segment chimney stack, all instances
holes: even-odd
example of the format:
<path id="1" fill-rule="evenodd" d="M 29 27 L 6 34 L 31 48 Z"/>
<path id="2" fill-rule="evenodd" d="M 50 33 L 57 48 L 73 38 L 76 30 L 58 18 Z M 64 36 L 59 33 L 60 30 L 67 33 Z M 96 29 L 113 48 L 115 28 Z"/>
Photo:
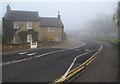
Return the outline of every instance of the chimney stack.
<path id="1" fill-rule="evenodd" d="M 11 8 L 8 3 L 7 8 L 7 12 L 11 11 Z"/>
<path id="2" fill-rule="evenodd" d="M 61 18 L 58 10 L 58 17 L 61 21 Z"/>

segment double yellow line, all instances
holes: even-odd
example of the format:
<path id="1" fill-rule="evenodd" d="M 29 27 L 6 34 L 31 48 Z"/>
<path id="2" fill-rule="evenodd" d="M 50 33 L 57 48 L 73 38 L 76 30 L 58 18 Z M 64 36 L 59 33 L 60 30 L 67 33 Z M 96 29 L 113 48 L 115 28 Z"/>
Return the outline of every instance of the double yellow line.
<path id="1" fill-rule="evenodd" d="M 61 79 L 63 75 L 52 82 L 50 83 L 55 84 L 53 83 L 57 84 L 55 83 L 60 83 L 64 82 L 69 79 L 69 78 L 73 76 L 77 73 L 83 70 L 84 68 L 85 70 L 85 67 L 91 63 L 95 58 L 95 57 L 102 49 L 102 45 L 97 52 L 91 57 L 79 66 L 70 71 L 68 74 L 64 79 L 60 80 Z"/>

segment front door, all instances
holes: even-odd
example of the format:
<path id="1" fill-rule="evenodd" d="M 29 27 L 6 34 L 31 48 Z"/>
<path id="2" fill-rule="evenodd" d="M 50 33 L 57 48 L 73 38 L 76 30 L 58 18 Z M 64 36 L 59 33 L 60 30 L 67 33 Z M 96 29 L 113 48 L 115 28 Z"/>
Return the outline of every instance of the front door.
<path id="1" fill-rule="evenodd" d="M 27 35 L 27 42 L 32 42 L 32 35 L 28 34 L 30 35 Z"/>

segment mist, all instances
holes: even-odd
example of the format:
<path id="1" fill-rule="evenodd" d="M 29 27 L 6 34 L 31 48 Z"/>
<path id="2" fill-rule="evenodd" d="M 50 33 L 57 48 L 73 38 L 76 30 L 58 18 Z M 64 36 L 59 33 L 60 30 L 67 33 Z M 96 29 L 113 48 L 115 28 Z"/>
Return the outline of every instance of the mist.
<path id="1" fill-rule="evenodd" d="M 78 40 L 85 39 L 101 39 L 110 37 L 114 37 L 117 38 L 117 29 L 113 21 L 112 20 L 113 15 L 115 10 L 116 10 L 117 4 L 118 3 L 112 2 L 45 2 L 47 3 L 43 2 L 23 2 L 6 2 L 2 3 L 2 12 L 1 17 L 3 17 L 6 11 L 6 7 L 8 3 L 10 5 L 12 10 L 17 10 L 34 11 L 38 11 L 40 16 L 43 17 L 57 17 L 58 13 L 58 11 L 60 11 L 61 19 L 64 25 L 64 29 L 67 34 L 67 38 L 70 39 Z"/>
<path id="2" fill-rule="evenodd" d="M 76 39 L 80 39 L 84 40 L 88 39 L 86 40 L 99 40 L 114 39 L 112 38 L 117 39 L 118 37 L 118 28 L 116 24 L 114 23 L 113 19 L 113 15 L 99 14 L 100 15 L 96 15 L 94 19 L 92 19 L 86 23 L 83 27 L 83 29 L 78 29 L 72 32 L 70 37 L 69 38 L 73 37 L 75 39 L 74 37 L 76 37 Z"/>

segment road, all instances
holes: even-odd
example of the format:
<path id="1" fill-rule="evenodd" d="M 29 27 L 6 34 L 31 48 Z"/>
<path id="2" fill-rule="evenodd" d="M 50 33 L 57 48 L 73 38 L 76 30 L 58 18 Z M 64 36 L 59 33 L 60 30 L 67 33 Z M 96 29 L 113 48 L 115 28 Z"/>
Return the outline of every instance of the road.
<path id="1" fill-rule="evenodd" d="M 3 60 L 2 73 L 3 82 L 50 82 L 61 76 L 66 72 L 73 61 L 75 57 L 79 56 L 79 55 L 83 54 L 85 55 L 83 55 L 76 60 L 72 68 L 70 69 L 74 69 L 77 66 L 84 62 L 85 61 L 95 53 L 96 53 L 99 48 L 100 48 L 101 44 L 94 42 L 89 42 L 91 41 L 87 42 L 86 41 L 86 45 L 81 47 L 75 48 L 63 49 L 65 48 L 44 48 L 35 50 L 18 52 L 7 54 L 6 54 L 2 56 Z M 76 79 L 77 83 L 79 80 Z M 87 51 L 88 53 L 86 53 Z M 86 54 L 84 54 L 85 52 Z"/>
<path id="2" fill-rule="evenodd" d="M 118 50 L 115 44 L 114 44 L 107 42 L 103 42 L 103 48 L 102 52 L 98 55 L 97 56 L 95 60 L 87 67 L 89 68 L 85 68 L 87 69 L 83 72 L 84 74 L 81 73 L 78 77 L 79 78 L 77 78 L 72 82 L 118 82 Z"/>

